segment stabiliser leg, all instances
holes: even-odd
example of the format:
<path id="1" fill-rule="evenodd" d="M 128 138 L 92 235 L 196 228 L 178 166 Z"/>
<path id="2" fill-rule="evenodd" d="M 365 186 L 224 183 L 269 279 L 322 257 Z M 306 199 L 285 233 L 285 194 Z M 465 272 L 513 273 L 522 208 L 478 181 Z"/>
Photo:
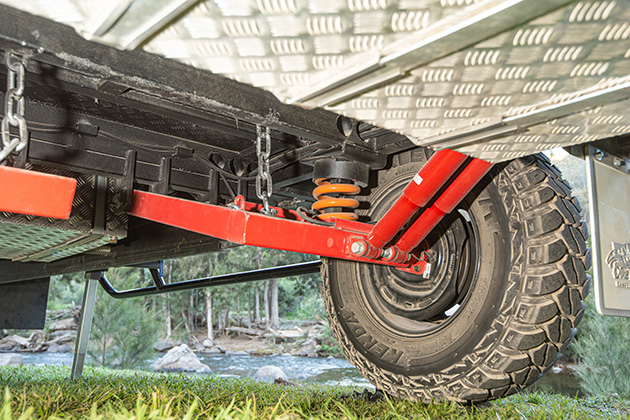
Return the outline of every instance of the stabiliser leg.
<path id="1" fill-rule="evenodd" d="M 90 331 L 93 317 L 96 298 L 96 294 L 99 280 L 102 275 L 101 271 L 91 272 L 86 274 L 86 282 L 84 291 L 83 302 L 80 317 L 75 345 L 75 349 L 71 374 L 71 380 L 81 377 L 88 348 Z"/>

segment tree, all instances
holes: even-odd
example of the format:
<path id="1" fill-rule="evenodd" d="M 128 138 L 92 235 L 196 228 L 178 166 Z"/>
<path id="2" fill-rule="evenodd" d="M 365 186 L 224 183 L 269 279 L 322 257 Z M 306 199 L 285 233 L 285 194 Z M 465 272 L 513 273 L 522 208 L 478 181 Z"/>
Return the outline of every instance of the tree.
<path id="1" fill-rule="evenodd" d="M 278 296 L 278 280 L 279 279 L 275 278 L 268 281 L 269 285 L 269 314 L 267 324 L 268 328 L 279 329 L 279 319 Z"/>
<path id="2" fill-rule="evenodd" d="M 89 354 L 99 365 L 123 368 L 136 368 L 153 355 L 152 347 L 157 331 L 157 325 L 155 321 L 156 314 L 152 312 L 150 301 L 146 301 L 142 298 L 117 300 L 99 292 L 95 306 L 95 311 L 91 333 L 92 339 L 90 344 Z M 140 270 L 127 268 L 110 270 L 109 277 L 112 282 L 122 283 L 123 287 L 137 287 L 141 277 Z"/>
<path id="3" fill-rule="evenodd" d="M 593 297 L 588 297 L 586 311 L 580 327 L 578 340 L 572 345 L 574 351 L 579 355 L 580 360 L 576 371 L 581 380 L 582 388 L 591 396 L 617 394 L 622 398 L 626 399 L 630 398 L 630 342 L 628 338 L 630 331 L 630 318 L 601 316 L 596 311 Z"/>

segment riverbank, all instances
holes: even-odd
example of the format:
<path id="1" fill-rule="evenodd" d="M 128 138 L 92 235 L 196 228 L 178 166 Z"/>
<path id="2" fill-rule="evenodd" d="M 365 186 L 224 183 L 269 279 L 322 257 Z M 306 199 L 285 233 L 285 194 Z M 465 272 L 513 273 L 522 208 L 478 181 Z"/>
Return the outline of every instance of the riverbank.
<path id="1" fill-rule="evenodd" d="M 357 392 L 355 388 L 304 385 L 288 386 L 261 383 L 245 379 L 221 378 L 204 375 L 171 375 L 88 368 L 81 380 L 68 381 L 69 368 L 59 367 L 24 367 L 0 367 L 0 382 L 7 390 L 3 401 L 0 397 L 0 416 L 1 420 L 48 418 L 101 419 L 105 418 L 162 420 L 178 418 L 197 419 L 272 419 L 295 420 L 304 418 L 325 419 L 412 419 L 477 419 L 481 420 L 537 418 L 552 419 L 609 419 L 626 418 L 630 412 L 630 402 L 615 398 L 579 399 L 541 393 L 521 394 L 477 407 L 448 403 L 428 405 L 390 398 L 382 394 L 365 391 Z"/>
<path id="2" fill-rule="evenodd" d="M 342 357 L 341 350 L 332 337 L 330 329 L 325 321 L 317 318 L 311 321 L 301 320 L 283 320 L 281 329 L 268 329 L 261 326 L 232 326 L 217 336 L 211 341 L 207 339 L 207 331 L 203 329 L 193 331 L 187 340 L 183 340 L 171 337 L 156 340 L 153 347 L 157 354 L 165 352 L 180 344 L 186 344 L 196 353 L 204 354 L 251 355 L 287 355 L 307 357 Z M 73 352 L 80 308 L 47 311 L 46 329 L 33 331 L 0 331 L 0 353 L 68 353 Z"/>

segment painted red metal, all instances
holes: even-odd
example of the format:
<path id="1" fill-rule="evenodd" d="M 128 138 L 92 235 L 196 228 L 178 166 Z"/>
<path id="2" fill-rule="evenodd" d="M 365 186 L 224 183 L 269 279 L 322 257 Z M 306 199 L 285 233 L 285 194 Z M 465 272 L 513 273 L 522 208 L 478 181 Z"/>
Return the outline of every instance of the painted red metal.
<path id="1" fill-rule="evenodd" d="M 77 183 L 76 179 L 5 166 L 0 166 L 0 211 L 62 219 L 69 219 Z"/>
<path id="2" fill-rule="evenodd" d="M 213 205 L 140 191 L 134 191 L 134 201 L 129 214 L 146 219 L 211 236 L 239 244 L 307 253 L 330 257 L 402 267 L 406 264 L 353 256 L 350 252 L 351 243 L 365 241 L 366 237 L 364 223 L 345 221 L 339 223 L 352 228 L 347 230 L 332 226 L 317 225 L 281 217 L 270 217 L 245 210 L 257 208 L 255 204 L 237 200 L 237 209 Z M 289 216 L 294 217 L 293 212 L 288 212 Z"/>
<path id="3" fill-rule="evenodd" d="M 451 212 L 493 165 L 474 158 L 435 201 L 402 236 L 396 245 L 386 250 L 373 244 L 370 240 L 376 238 L 376 243 L 387 244 L 419 209 L 425 206 L 453 175 L 468 157 L 459 153 L 448 150 L 435 153 L 436 159 L 432 158 L 418 174 L 405 189 L 401 197 L 375 226 L 354 221 L 337 219 L 331 227 L 306 222 L 294 211 L 277 208 L 277 217 L 265 216 L 259 213 L 262 206 L 247 202 L 239 195 L 232 206 L 224 207 L 140 191 L 134 191 L 134 202 L 129 214 L 142 218 L 211 236 L 239 244 L 284 250 L 393 266 L 420 275 L 427 263 L 411 256 L 411 252 L 447 213 Z M 377 228 L 384 221 L 383 227 Z"/>
<path id="4" fill-rule="evenodd" d="M 424 211 L 402 236 L 395 246 L 402 251 L 409 253 L 420 244 L 428 234 L 442 219 L 446 214 L 450 213 L 483 177 L 491 169 L 492 164 L 486 161 L 479 159 L 473 159 L 439 197 L 435 201 L 433 205 Z"/>
<path id="5" fill-rule="evenodd" d="M 374 247 L 381 248 L 391 241 L 394 237 L 419 209 L 426 205 L 463 163 L 467 159 L 466 155 L 447 149 L 435 153 L 407 186 L 404 190 L 402 195 L 392 206 L 374 227 L 368 236 L 369 243 Z"/>

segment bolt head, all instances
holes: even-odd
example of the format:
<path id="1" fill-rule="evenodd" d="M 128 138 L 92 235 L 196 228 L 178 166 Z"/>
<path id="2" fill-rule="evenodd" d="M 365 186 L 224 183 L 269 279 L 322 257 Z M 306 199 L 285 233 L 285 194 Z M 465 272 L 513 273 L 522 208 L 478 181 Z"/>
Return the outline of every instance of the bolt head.
<path id="1" fill-rule="evenodd" d="M 601 161 L 603 159 L 604 155 L 604 154 L 601 150 L 597 150 L 595 153 L 595 156 L 598 161 Z"/>
<path id="2" fill-rule="evenodd" d="M 382 256 L 385 259 L 389 259 L 393 257 L 394 253 L 392 249 L 390 248 L 388 248 L 383 251 Z"/>
<path id="3" fill-rule="evenodd" d="M 420 272 L 421 271 L 421 267 L 416 265 L 417 266 L 413 266 L 413 270 L 416 272 Z"/>
<path id="4" fill-rule="evenodd" d="M 366 248 L 364 243 L 360 241 L 357 241 L 352 243 L 350 249 L 353 254 L 358 255 L 362 255 L 366 252 L 365 251 Z"/>

